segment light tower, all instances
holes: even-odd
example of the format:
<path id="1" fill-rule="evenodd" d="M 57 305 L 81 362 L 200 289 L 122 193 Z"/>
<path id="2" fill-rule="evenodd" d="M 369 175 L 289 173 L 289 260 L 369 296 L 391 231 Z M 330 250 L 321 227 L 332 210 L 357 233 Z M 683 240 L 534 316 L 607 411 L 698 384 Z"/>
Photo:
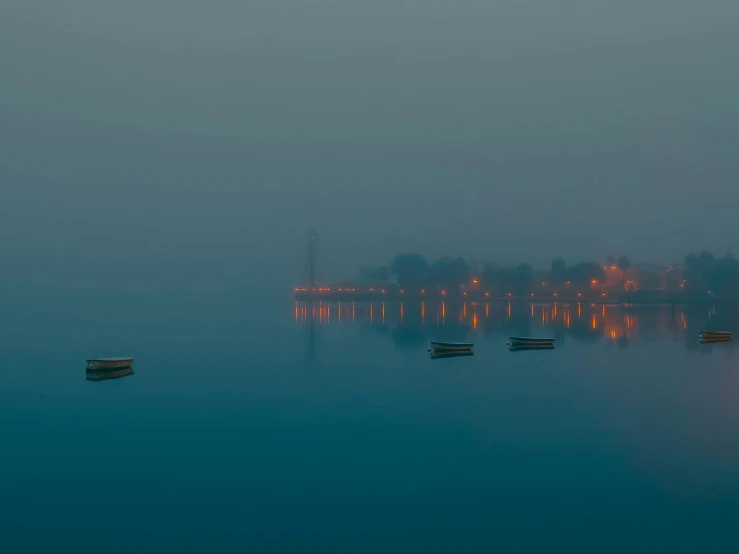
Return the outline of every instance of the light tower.
<path id="1" fill-rule="evenodd" d="M 312 291 L 316 284 L 315 265 L 316 260 L 318 243 L 317 242 L 317 234 L 316 230 L 312 229 L 308 233 L 308 254 L 309 276 L 309 280 L 310 290 Z"/>

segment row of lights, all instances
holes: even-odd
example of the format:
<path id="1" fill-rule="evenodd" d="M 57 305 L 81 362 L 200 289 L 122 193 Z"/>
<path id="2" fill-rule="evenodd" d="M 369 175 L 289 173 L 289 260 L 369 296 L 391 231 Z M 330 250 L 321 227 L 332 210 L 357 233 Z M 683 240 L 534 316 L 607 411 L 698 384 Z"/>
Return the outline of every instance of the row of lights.
<path id="1" fill-rule="evenodd" d="M 356 292 L 356 288 L 338 288 L 338 291 L 343 292 Z M 315 288 L 311 290 L 314 292 L 331 292 L 331 288 L 323 288 L 315 289 Z M 295 292 L 307 292 L 308 288 L 299 288 L 295 287 Z M 381 289 L 380 293 L 384 294 L 386 293 L 386 289 Z M 490 292 L 486 292 L 484 297 L 490 297 Z M 446 295 L 446 291 L 442 290 L 441 293 L 444 297 Z M 512 298 L 512 293 L 508 291 L 507 296 Z M 404 295 L 405 291 L 401 289 L 399 293 Z M 576 296 L 581 297 L 583 294 L 578 292 Z M 421 294 L 425 294 L 425 289 L 421 289 Z M 557 297 L 558 293 L 554 292 L 552 296 Z M 374 289 L 370 288 L 368 292 L 374 292 Z M 465 291 L 462 295 L 466 296 L 469 294 Z M 535 297 L 535 293 L 531 292 L 531 297 Z M 602 295 L 604 297 L 607 295 L 603 292 Z M 634 281 L 629 281 L 630 283 Z"/>

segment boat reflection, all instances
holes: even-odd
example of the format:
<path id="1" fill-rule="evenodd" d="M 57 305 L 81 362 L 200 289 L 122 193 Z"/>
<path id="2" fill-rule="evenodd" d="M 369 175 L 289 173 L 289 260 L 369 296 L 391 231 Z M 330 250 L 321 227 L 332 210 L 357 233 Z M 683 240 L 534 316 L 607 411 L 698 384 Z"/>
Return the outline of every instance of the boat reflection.
<path id="1" fill-rule="evenodd" d="M 555 346 L 552 344 L 550 345 L 531 345 L 527 346 L 511 345 L 509 347 L 509 351 L 513 352 L 522 351 L 545 350 L 554 350 Z"/>
<path id="2" fill-rule="evenodd" d="M 733 341 L 734 340 L 730 337 L 726 338 L 700 338 L 700 339 L 701 344 L 706 344 L 727 343 L 732 343 Z"/>
<path id="3" fill-rule="evenodd" d="M 623 305 L 586 302 L 566 302 L 546 303 L 522 301 L 504 302 L 472 302 L 447 300 L 438 303 L 405 301 L 396 303 L 344 302 L 340 303 L 312 302 L 297 302 L 293 310 L 298 324 L 319 328 L 327 326 L 359 326 L 361 332 L 377 332 L 389 337 L 397 348 L 418 349 L 435 337 L 442 336 L 449 340 L 474 342 L 474 337 L 491 336 L 548 336 L 556 339 L 559 346 L 565 347 L 569 339 L 581 342 L 603 342 L 618 349 L 626 349 L 635 341 L 669 340 L 684 343 L 689 350 L 700 348 L 699 332 L 708 329 L 739 330 L 739 310 L 727 304 L 645 305 Z M 337 317 L 328 317 L 329 312 Z"/>
<path id="4" fill-rule="evenodd" d="M 435 359 L 448 358 L 459 357 L 474 356 L 474 352 L 470 351 L 450 352 L 436 352 L 436 351 L 430 354 L 430 359 Z"/>
<path id="5" fill-rule="evenodd" d="M 86 370 L 86 379 L 90 381 L 99 381 L 122 378 L 134 374 L 133 368 L 129 367 L 128 368 L 107 370 L 103 369 L 97 370 Z"/>

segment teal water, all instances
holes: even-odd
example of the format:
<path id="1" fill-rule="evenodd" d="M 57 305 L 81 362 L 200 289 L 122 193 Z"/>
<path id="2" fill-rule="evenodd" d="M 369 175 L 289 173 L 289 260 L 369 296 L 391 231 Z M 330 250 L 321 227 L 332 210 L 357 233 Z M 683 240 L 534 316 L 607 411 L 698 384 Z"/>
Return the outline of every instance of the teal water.
<path id="1" fill-rule="evenodd" d="M 739 360 L 734 344 L 701 345 L 696 336 L 701 327 L 734 328 L 736 318 L 732 310 L 713 307 L 632 309 L 583 305 L 483 305 L 471 306 L 295 305 L 288 297 L 271 300 L 214 294 L 197 298 L 151 296 L 110 299 L 70 297 L 50 304 L 43 298 L 17 298 L 5 309 L 0 328 L 2 367 L 0 374 L 1 490 L 0 547 L 1 553 L 318 552 L 737 552 L 739 512 Z M 134 375 L 94 383 L 85 379 L 84 359 L 102 355 L 135 355 Z M 474 340 L 477 352 L 471 357 L 433 360 L 424 348 L 433 339 Z M 558 347 L 552 351 L 508 352 L 504 339 L 515 333 L 555 335 Z"/>

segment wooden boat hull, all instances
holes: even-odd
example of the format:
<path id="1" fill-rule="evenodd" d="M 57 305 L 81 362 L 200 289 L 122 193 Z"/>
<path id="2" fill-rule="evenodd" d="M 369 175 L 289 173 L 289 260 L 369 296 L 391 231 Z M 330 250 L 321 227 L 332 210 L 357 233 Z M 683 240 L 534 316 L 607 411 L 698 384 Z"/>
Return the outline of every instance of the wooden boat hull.
<path id="1" fill-rule="evenodd" d="M 99 359 L 93 359 L 87 360 L 87 369 L 92 371 L 99 370 L 108 370 L 129 368 L 133 365 L 134 359 L 132 358 L 101 358 Z"/>
<path id="2" fill-rule="evenodd" d="M 86 379 L 90 381 L 98 381 L 121 378 L 135 373 L 131 367 L 126 368 L 120 369 L 87 370 L 86 375 Z"/>
<path id="3" fill-rule="evenodd" d="M 473 343 L 451 342 L 441 342 L 431 341 L 431 348 L 436 352 L 470 352 L 473 348 Z"/>

